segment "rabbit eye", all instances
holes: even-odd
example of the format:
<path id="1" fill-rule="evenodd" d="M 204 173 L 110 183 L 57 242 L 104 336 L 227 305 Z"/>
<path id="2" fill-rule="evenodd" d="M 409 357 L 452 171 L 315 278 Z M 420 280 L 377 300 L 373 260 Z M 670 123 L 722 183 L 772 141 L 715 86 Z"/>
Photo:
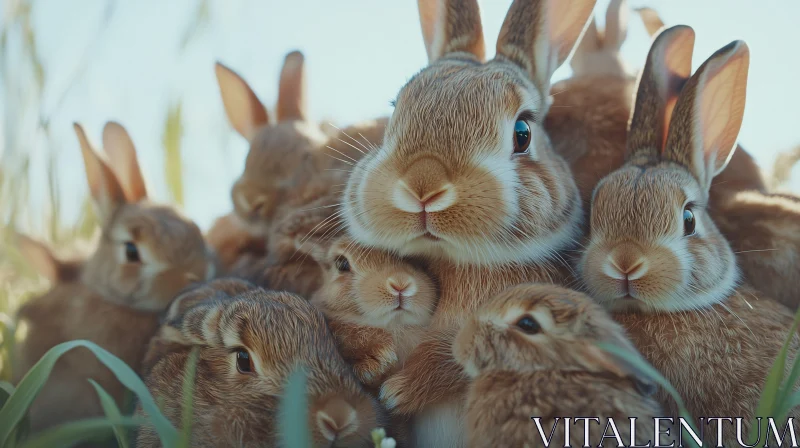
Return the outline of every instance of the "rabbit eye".
<path id="1" fill-rule="evenodd" d="M 245 374 L 253 373 L 254 369 L 253 363 L 251 358 L 249 354 L 246 350 L 241 349 L 236 351 L 236 356 L 237 368 L 238 372 Z"/>
<path id="2" fill-rule="evenodd" d="M 132 242 L 125 242 L 125 255 L 127 261 L 133 263 L 137 263 L 141 261 L 139 252 L 137 246 Z"/>
<path id="3" fill-rule="evenodd" d="M 684 233 L 685 236 L 690 236 L 695 234 L 695 228 L 696 222 L 693 211 L 691 210 L 690 206 L 686 206 L 683 211 L 683 215 Z"/>
<path id="4" fill-rule="evenodd" d="M 521 318 L 517 321 L 515 326 L 527 334 L 538 334 L 541 330 L 541 326 L 532 316 L 526 315 Z"/>
<path id="5" fill-rule="evenodd" d="M 514 126 L 514 154 L 523 154 L 528 153 L 528 149 L 531 141 L 531 130 L 529 124 L 524 120 L 517 120 Z"/>
<path id="6" fill-rule="evenodd" d="M 336 257 L 335 261 L 335 265 L 338 271 L 341 272 L 350 272 L 351 269 L 349 261 L 346 257 L 340 255 Z"/>

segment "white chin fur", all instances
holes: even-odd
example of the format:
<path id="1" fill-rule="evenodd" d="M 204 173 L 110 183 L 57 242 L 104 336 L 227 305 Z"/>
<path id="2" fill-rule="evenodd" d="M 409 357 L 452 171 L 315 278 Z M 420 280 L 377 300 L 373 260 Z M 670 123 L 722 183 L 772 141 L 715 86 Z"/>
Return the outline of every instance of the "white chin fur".
<path id="1" fill-rule="evenodd" d="M 454 241 L 443 235 L 442 241 L 429 241 L 415 237 L 410 240 L 408 236 L 396 234 L 376 234 L 354 218 L 355 213 L 349 204 L 345 204 L 345 219 L 352 237 L 362 244 L 387 250 L 406 256 L 425 256 L 446 258 L 458 264 L 465 264 L 494 266 L 502 264 L 540 262 L 553 257 L 560 250 L 571 244 L 578 236 L 580 212 L 573 212 L 569 222 L 562 225 L 558 231 L 542 237 L 524 241 L 517 241 L 508 243 L 487 241 L 479 241 L 474 243 Z"/>
<path id="2" fill-rule="evenodd" d="M 446 402 L 427 409 L 416 416 L 413 421 L 413 434 L 414 446 L 425 447 L 445 447 L 460 448 L 466 446 L 466 432 L 464 426 L 465 416 L 462 408 L 458 403 Z"/>

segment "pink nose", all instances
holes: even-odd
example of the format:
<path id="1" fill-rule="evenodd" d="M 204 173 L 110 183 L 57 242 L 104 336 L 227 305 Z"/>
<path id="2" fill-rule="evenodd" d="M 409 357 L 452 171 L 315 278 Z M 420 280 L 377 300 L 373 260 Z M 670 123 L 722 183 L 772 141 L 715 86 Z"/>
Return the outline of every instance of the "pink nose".
<path id="1" fill-rule="evenodd" d="M 443 211 L 455 204 L 456 200 L 456 193 L 455 188 L 450 182 L 443 185 L 430 191 L 421 193 L 416 191 L 401 180 L 396 183 L 392 198 L 393 205 L 400 210 L 412 213 L 432 212 Z"/>
<path id="2" fill-rule="evenodd" d="M 642 257 L 637 258 L 631 261 L 616 259 L 615 257 L 609 256 L 603 266 L 603 270 L 606 275 L 614 279 L 624 281 L 627 286 L 629 281 L 633 281 L 642 278 L 648 271 L 648 263 L 646 259 Z"/>

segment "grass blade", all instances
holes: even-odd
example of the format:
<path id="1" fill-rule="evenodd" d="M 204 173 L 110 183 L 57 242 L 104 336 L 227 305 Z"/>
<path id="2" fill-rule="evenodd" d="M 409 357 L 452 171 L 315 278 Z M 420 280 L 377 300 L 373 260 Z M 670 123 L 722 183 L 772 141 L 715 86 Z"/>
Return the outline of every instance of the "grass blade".
<path id="1" fill-rule="evenodd" d="M 193 396 L 196 374 L 197 362 L 199 354 L 199 350 L 196 346 L 190 353 L 187 364 L 182 387 L 182 392 L 183 404 L 181 426 L 181 436 L 179 444 L 180 448 L 190 448 L 193 413 Z"/>
<path id="2" fill-rule="evenodd" d="M 178 432 L 170 423 L 157 407 L 147 388 L 135 372 L 122 361 L 104 349 L 91 342 L 83 340 L 77 340 L 63 343 L 51 348 L 20 381 L 14 393 L 0 410 L 0 446 L 4 446 L 16 426 L 23 418 L 27 410 L 46 382 L 57 360 L 65 353 L 77 347 L 84 347 L 88 349 L 107 367 L 113 372 L 121 383 L 136 394 L 144 410 L 148 415 L 158 434 L 163 446 L 171 447 L 175 445 L 178 439 Z"/>
<path id="3" fill-rule="evenodd" d="M 308 426 L 308 408 L 306 390 L 306 373 L 302 368 L 295 370 L 289 378 L 281 404 L 279 418 L 279 427 L 282 428 L 281 434 L 282 440 L 281 446 L 296 448 L 306 448 L 311 447 L 310 436 L 310 430 Z"/>
<path id="4" fill-rule="evenodd" d="M 181 151 L 181 140 L 183 132 L 182 111 L 182 104 L 178 103 L 177 105 L 171 106 L 168 112 L 163 131 L 162 140 L 164 151 L 164 161 L 165 177 L 171 194 L 174 201 L 180 206 L 184 205 L 183 190 L 183 175 Z"/>
<path id="5" fill-rule="evenodd" d="M 767 376 L 764 388 L 755 413 L 752 428 L 758 428 L 758 418 L 777 417 L 776 412 L 780 404 L 786 398 L 782 395 L 781 386 L 784 378 L 786 363 L 789 347 L 797 331 L 798 324 L 800 324 L 800 311 L 798 311 L 786 339 Z M 748 445 L 752 445 L 762 437 L 766 436 L 767 428 L 763 428 L 760 434 L 753 432 L 749 435 Z"/>
<path id="6" fill-rule="evenodd" d="M 96 418 L 67 423 L 45 431 L 24 444 L 21 448 L 68 448 L 84 441 L 97 439 L 106 435 L 116 426 L 130 427 L 134 428 L 142 425 L 145 421 L 140 418 L 125 417 L 117 421 L 113 421 L 107 418 Z"/>
<path id="7" fill-rule="evenodd" d="M 696 434 L 700 434 L 696 426 L 695 421 L 686 408 L 681 396 L 668 380 L 664 377 L 653 367 L 637 354 L 608 343 L 599 343 L 598 347 L 605 351 L 621 358 L 635 367 L 661 386 L 675 401 L 678 406 L 680 415 L 685 421 L 690 423 L 692 429 Z M 687 445 L 694 448 L 699 447 L 691 437 L 686 437 Z"/>
<path id="8" fill-rule="evenodd" d="M 104 411 L 109 420 L 113 422 L 117 422 L 122 420 L 122 415 L 114 399 L 97 383 L 90 378 L 89 381 L 95 389 L 98 395 Z M 120 448 L 129 448 L 127 435 L 124 429 L 121 425 L 115 425 L 113 428 L 114 433 Z"/>

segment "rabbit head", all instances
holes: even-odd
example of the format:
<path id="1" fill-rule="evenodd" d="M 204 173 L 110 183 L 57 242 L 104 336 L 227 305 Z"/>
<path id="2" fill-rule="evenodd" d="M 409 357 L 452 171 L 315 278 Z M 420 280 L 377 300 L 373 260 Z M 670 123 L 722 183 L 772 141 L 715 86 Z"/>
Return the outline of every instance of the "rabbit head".
<path id="1" fill-rule="evenodd" d="M 592 296 L 616 310 L 630 308 L 645 311 L 669 311 L 701 308 L 717 302 L 728 296 L 736 286 L 738 274 L 732 250 L 711 219 L 707 207 L 711 180 L 724 169 L 733 153 L 743 116 L 749 60 L 749 50 L 744 42 L 735 41 L 717 51 L 689 79 L 694 33 L 688 26 L 676 26 L 663 31 L 654 41 L 640 79 L 629 131 L 626 164 L 600 181 L 593 194 L 590 223 L 591 236 L 580 264 L 582 277 Z"/>
<path id="2" fill-rule="evenodd" d="M 624 77 L 628 77 L 630 70 L 626 65 L 620 53 L 621 48 L 626 38 L 628 29 L 628 19 L 630 11 L 626 0 L 611 0 L 606 13 L 605 28 L 602 33 L 597 29 L 596 21 L 592 19 L 576 48 L 570 63 L 575 77 L 587 75 L 593 76 L 598 75 L 604 75 Z"/>
<path id="3" fill-rule="evenodd" d="M 419 0 L 422 29 L 430 63 L 400 90 L 381 147 L 367 154 L 352 171 L 343 200 L 343 214 L 351 233 L 360 243 L 405 254 L 443 257 L 458 263 L 493 265 L 514 262 L 529 262 L 544 259 L 575 237 L 581 213 L 577 189 L 565 161 L 553 152 L 542 124 L 549 105 L 550 76 L 565 60 L 582 32 L 594 5 L 594 0 L 580 0 L 567 3 L 557 0 L 515 0 L 511 6 L 497 41 L 497 57 L 484 63 L 484 44 L 477 0 Z"/>
<path id="4" fill-rule="evenodd" d="M 430 275 L 410 262 L 383 251 L 362 246 L 347 237 L 340 237 L 333 242 L 327 250 L 323 248 L 311 252 L 324 271 L 324 285 L 312 296 L 312 303 L 317 304 L 328 313 L 355 323 L 387 328 L 392 326 L 425 325 L 429 323 L 436 305 L 437 289 Z"/>
<path id="5" fill-rule="evenodd" d="M 457 335 L 453 348 L 454 357 L 464 367 L 467 374 L 473 378 L 486 371 L 498 370 L 528 372 L 536 370 L 549 371 L 581 371 L 613 375 L 633 380 L 639 386 L 654 387 L 649 379 L 631 363 L 599 347 L 600 343 L 610 344 L 635 356 L 639 356 L 620 326 L 604 310 L 589 297 L 579 292 L 548 284 L 522 284 L 503 291 L 477 311 Z"/>
<path id="6" fill-rule="evenodd" d="M 305 62 L 303 54 L 297 50 L 286 55 L 280 78 L 275 123 L 270 124 L 267 110 L 244 79 L 232 70 L 220 63 L 216 63 L 216 74 L 225 110 L 229 120 L 234 129 L 250 143 L 243 173 L 233 186 L 232 196 L 235 212 L 252 227 L 251 231 L 262 235 L 267 232 L 269 223 L 276 208 L 295 190 L 298 173 L 308 174 L 309 169 L 313 171 L 316 160 L 312 155 L 328 139 L 319 127 L 307 119 L 305 75 Z"/>
<path id="7" fill-rule="evenodd" d="M 156 397 L 164 399 L 165 414 L 175 423 L 180 421 L 182 373 L 186 368 L 192 348 L 197 351 L 195 398 L 195 420 L 192 430 L 192 446 L 277 446 L 279 437 L 278 418 L 281 398 L 290 375 L 298 368 L 305 369 L 310 425 L 314 446 L 368 446 L 372 429 L 386 423 L 378 404 L 362 390 L 337 351 L 322 314 L 300 297 L 285 293 L 267 291 L 240 280 L 218 279 L 204 285 L 189 288 L 177 297 L 168 314 L 168 320 L 151 343 L 150 368 L 146 375 L 147 385 Z M 149 428 L 139 439 L 154 437 Z"/>
<path id="8" fill-rule="evenodd" d="M 103 145 L 108 161 L 94 150 L 81 126 L 74 125 L 81 146 L 90 192 L 96 205 L 102 225 L 100 240 L 94 253 L 87 261 L 82 272 L 83 282 L 102 295 L 106 300 L 137 309 L 159 311 L 166 307 L 175 294 L 191 282 L 204 280 L 214 275 L 214 262 L 198 226 L 171 206 L 154 203 L 148 200 L 144 179 L 140 171 L 132 141 L 123 126 L 110 121 L 105 126 L 103 133 Z"/>

